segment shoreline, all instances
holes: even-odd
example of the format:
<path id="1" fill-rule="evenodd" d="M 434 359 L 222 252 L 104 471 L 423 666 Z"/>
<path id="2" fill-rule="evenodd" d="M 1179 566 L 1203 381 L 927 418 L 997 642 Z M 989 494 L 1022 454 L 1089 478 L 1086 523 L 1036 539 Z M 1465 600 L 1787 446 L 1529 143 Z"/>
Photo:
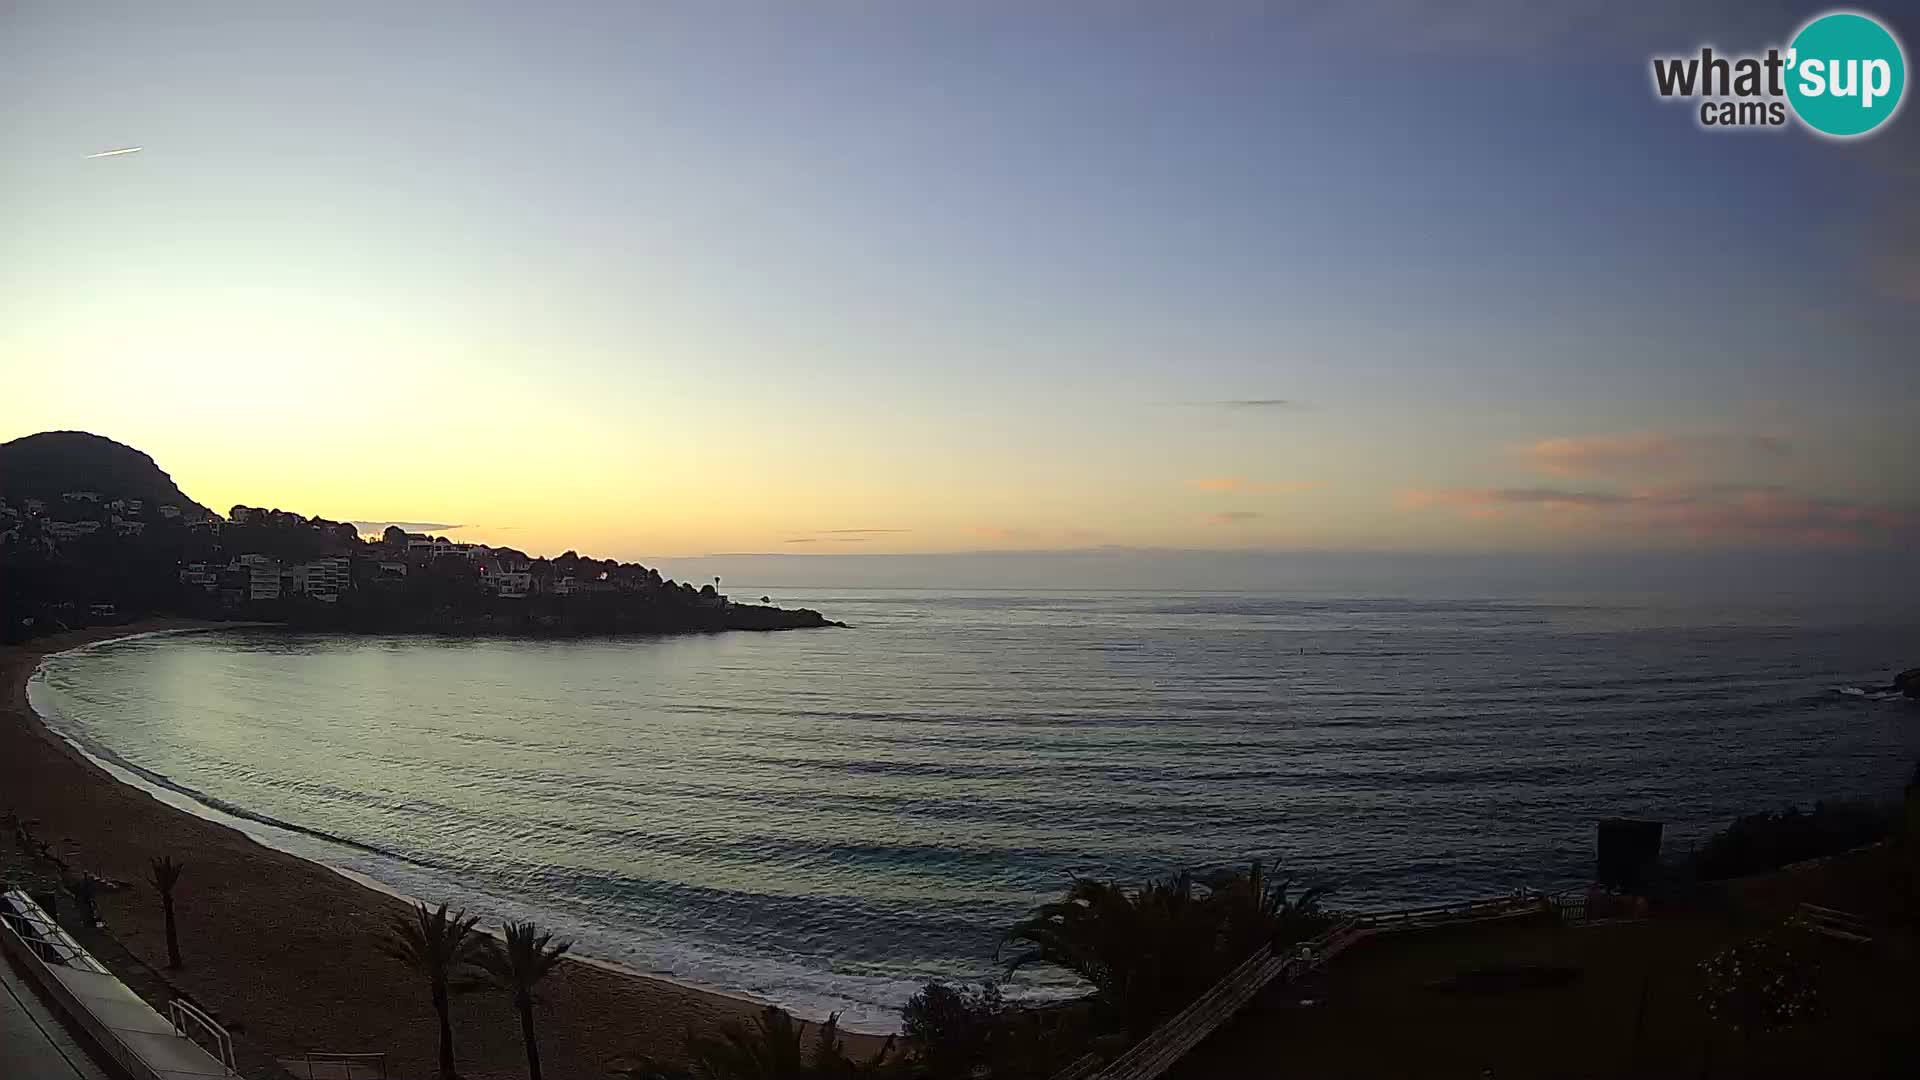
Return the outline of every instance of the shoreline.
<path id="1" fill-rule="evenodd" d="M 0 652 L 0 809 L 14 809 L 76 867 L 132 886 L 103 893 L 101 918 L 134 956 L 157 971 L 165 960 L 159 905 L 143 882 L 146 859 L 164 853 L 187 865 L 178 896 L 184 970 L 165 974 L 177 991 L 189 993 L 268 1057 L 310 1051 L 385 1052 L 393 1074 L 432 1072 L 434 1017 L 422 978 L 380 954 L 375 947 L 388 922 L 409 910 L 401 892 L 369 877 L 273 845 L 274 826 L 236 817 L 130 774 L 128 778 L 45 723 L 28 702 L 27 685 L 43 660 L 59 653 L 149 634 L 235 628 L 243 624 L 167 619 L 57 635 Z M 544 985 L 539 1017 L 543 1057 L 556 1075 L 599 1075 L 642 1054 L 680 1062 L 687 1033 L 711 1033 L 722 1021 L 750 1019 L 765 1003 L 698 988 L 592 957 L 569 957 Z M 504 996 L 484 993 L 456 998 L 452 1010 L 459 1060 L 469 1075 L 518 1075 L 525 1061 L 511 1010 Z M 847 1049 L 858 1057 L 879 1048 L 881 1037 L 846 1031 Z"/>

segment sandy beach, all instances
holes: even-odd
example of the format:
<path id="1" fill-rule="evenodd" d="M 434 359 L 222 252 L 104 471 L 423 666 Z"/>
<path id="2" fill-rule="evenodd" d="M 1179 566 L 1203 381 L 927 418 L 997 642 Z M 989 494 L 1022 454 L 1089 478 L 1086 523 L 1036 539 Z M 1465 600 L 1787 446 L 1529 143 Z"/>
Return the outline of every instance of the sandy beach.
<path id="1" fill-rule="evenodd" d="M 73 868 L 135 886 L 103 894 L 99 910 L 108 930 L 126 949 L 124 978 L 150 996 L 172 987 L 191 996 L 227 1024 L 256 1060 L 310 1051 L 387 1053 L 390 1077 L 424 1077 L 434 1073 L 434 1017 L 424 979 L 379 953 L 374 946 L 391 920 L 407 911 L 402 902 L 314 863 L 266 847 L 232 829 L 173 808 L 107 775 L 46 729 L 27 703 L 26 684 L 43 656 L 100 640 L 153 630 L 191 628 L 192 622 L 156 621 L 108 630 L 79 632 L 0 650 L 0 810 L 12 809 Z M 678 1062 L 685 1036 L 755 1012 L 751 1002 L 569 961 L 547 981 L 537 1016 L 543 1065 L 551 1078 L 600 1077 L 641 1053 Z M 456 998 L 452 1011 L 460 1069 L 469 1078 L 523 1077 L 525 1064 L 517 1021 L 504 995 L 487 993 Z M 184 970 L 160 973 L 165 957 L 160 904 L 144 880 L 149 859 L 163 854 L 187 864 L 176 898 Z M 877 1045 L 878 1040 L 848 1036 L 852 1052 Z"/>

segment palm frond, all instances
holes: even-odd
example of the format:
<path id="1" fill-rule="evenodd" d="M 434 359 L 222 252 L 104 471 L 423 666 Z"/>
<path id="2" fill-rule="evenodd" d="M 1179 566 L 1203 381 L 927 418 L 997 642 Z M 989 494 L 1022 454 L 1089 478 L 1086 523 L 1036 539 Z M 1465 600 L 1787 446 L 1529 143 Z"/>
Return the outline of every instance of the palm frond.
<path id="1" fill-rule="evenodd" d="M 163 895 L 170 895 L 177 884 L 185 867 L 185 863 L 177 863 L 169 856 L 162 856 L 151 859 L 148 881 Z"/>
<path id="2" fill-rule="evenodd" d="M 504 925 L 501 940 L 487 939 L 474 961 L 494 986 L 516 996 L 531 999 L 535 987 L 556 968 L 573 945 L 570 941 L 554 942 L 552 931 L 543 931 L 533 922 L 509 922 Z"/>
<path id="3" fill-rule="evenodd" d="M 375 943 L 381 952 L 426 974 L 438 985 L 449 985 L 473 964 L 482 951 L 484 938 L 473 931 L 479 916 L 470 916 L 463 910 L 450 914 L 445 902 L 432 911 L 418 903 L 410 915 L 396 918 L 390 925 L 387 935 Z"/>

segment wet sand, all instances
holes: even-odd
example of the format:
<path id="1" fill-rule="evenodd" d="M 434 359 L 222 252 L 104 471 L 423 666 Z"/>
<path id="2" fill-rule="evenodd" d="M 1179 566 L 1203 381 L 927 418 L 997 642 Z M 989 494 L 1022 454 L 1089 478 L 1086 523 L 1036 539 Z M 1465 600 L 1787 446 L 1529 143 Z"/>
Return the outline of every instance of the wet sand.
<path id="1" fill-rule="evenodd" d="M 61 635 L 0 651 L 0 809 L 16 811 L 70 866 L 133 886 L 106 892 L 98 905 L 107 928 L 143 966 L 159 969 L 166 960 L 161 911 L 155 892 L 143 883 L 150 858 L 165 854 L 187 865 L 176 894 L 183 969 L 163 977 L 235 1029 L 236 1039 L 267 1057 L 296 1056 L 305 1051 L 387 1053 L 390 1077 L 429 1076 L 436 1069 L 435 1019 L 424 978 L 378 952 L 375 946 L 391 920 L 408 912 L 404 903 L 311 862 L 265 847 L 233 829 L 175 809 L 110 777 L 45 728 L 27 703 L 26 685 L 42 656 L 117 636 L 197 625 L 175 620 Z M 751 1002 L 568 960 L 544 984 L 537 1019 L 544 1072 L 551 1078 L 600 1077 L 642 1053 L 678 1063 L 687 1033 L 708 1033 L 724 1020 L 750 1017 L 759 1008 Z M 452 1011 L 459 1068 L 471 1080 L 526 1075 L 518 1020 L 501 993 L 456 997 Z M 868 1054 L 880 1040 L 848 1035 L 848 1051 Z"/>

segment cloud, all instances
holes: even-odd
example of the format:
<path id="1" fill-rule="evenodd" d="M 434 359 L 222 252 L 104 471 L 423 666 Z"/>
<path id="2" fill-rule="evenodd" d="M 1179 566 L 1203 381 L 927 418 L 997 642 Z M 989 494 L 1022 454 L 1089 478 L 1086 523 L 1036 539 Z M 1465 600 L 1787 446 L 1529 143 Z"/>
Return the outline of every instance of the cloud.
<path id="1" fill-rule="evenodd" d="M 474 527 L 466 524 L 405 521 L 380 521 L 353 520 L 349 522 L 363 533 L 377 533 L 392 525 L 408 532 L 447 532 Z"/>
<path id="2" fill-rule="evenodd" d="M 1290 409 L 1303 407 L 1300 403 L 1291 399 L 1275 398 L 1243 398 L 1241 399 L 1222 399 L 1195 401 L 1183 403 L 1191 406 L 1240 409 Z"/>
<path id="3" fill-rule="evenodd" d="M 897 534 L 910 532 L 913 530 L 902 528 L 845 528 L 839 529 L 820 530 L 819 535 L 874 534 Z"/>
<path id="4" fill-rule="evenodd" d="M 1316 490 L 1322 485 L 1311 482 L 1256 483 L 1237 476 L 1224 476 L 1191 480 L 1187 485 L 1201 491 L 1217 493 L 1267 494 L 1292 494 Z"/>
<path id="5" fill-rule="evenodd" d="M 1207 515 L 1205 520 L 1211 524 L 1226 525 L 1234 525 L 1257 519 L 1263 516 L 1259 513 L 1251 511 L 1224 511 Z"/>
<path id="6" fill-rule="evenodd" d="M 1401 510 L 1449 509 L 1468 519 L 1483 520 L 1517 515 L 1539 524 L 1596 530 L 1621 530 L 1707 541 L 1850 545 L 1895 538 L 1920 528 L 1920 514 L 1911 508 L 1790 492 L 1774 486 L 1709 485 L 1697 487 L 1652 487 L 1623 492 L 1563 489 L 1550 487 L 1506 488 L 1416 489 L 1402 492 L 1396 501 Z"/>
<path id="7" fill-rule="evenodd" d="M 868 538 L 863 536 L 856 537 L 843 536 L 824 539 L 817 537 L 790 538 L 782 542 L 792 544 L 831 543 L 837 544 L 860 543 L 868 542 Z"/>
<path id="8" fill-rule="evenodd" d="M 1766 434 L 1709 435 L 1681 435 L 1654 433 L 1552 438 L 1508 448 L 1507 455 L 1540 472 L 1557 476 L 1580 477 L 1603 475 L 1670 475 L 1739 467 L 1751 463 L 1776 463 L 1791 456 L 1791 446 L 1785 440 Z"/>

